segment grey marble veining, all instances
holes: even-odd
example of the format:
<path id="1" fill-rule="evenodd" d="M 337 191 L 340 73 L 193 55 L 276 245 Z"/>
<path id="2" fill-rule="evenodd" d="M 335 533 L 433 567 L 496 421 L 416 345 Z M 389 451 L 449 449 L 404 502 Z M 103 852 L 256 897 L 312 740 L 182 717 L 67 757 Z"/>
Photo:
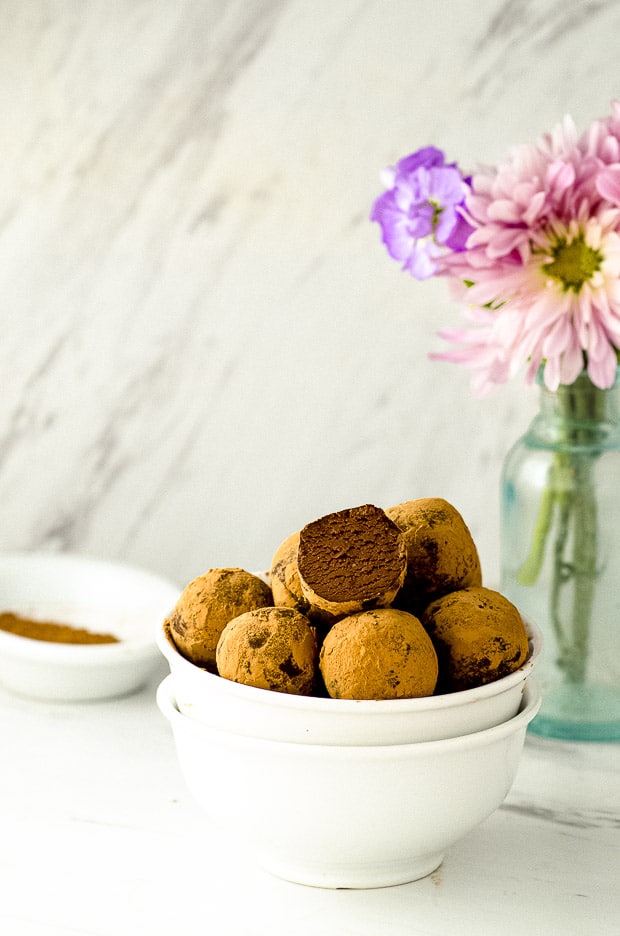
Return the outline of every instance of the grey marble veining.
<path id="1" fill-rule="evenodd" d="M 616 830 L 620 829 L 620 819 L 617 814 L 610 811 L 591 811 L 555 809 L 531 805 L 522 805 L 515 803 L 510 803 L 501 807 L 506 811 L 534 819 L 552 823 L 557 826 L 579 829 L 609 829 Z"/>
<path id="2" fill-rule="evenodd" d="M 517 0 L 471 3 L 359 0 L 341 2 L 185 0 L 4 1 L 0 6 L 0 142 L 4 177 L 0 199 L 0 288 L 2 316 L 0 426 L 0 548 L 74 550 L 141 564 L 184 582 L 209 566 L 231 564 L 262 569 L 283 537 L 323 512 L 369 501 L 385 506 L 415 496 L 442 495 L 459 506 L 476 536 L 488 581 L 497 579 L 498 487 L 502 456 L 535 411 L 536 393 L 518 381 L 480 402 L 471 396 L 465 370 L 429 361 L 426 354 L 441 347 L 436 331 L 461 319 L 443 283 L 415 284 L 388 259 L 368 215 L 384 165 L 432 141 L 465 166 L 502 157 L 513 144 L 534 139 L 570 111 L 580 125 L 605 112 L 618 89 L 617 61 L 620 9 L 617 3 Z"/>

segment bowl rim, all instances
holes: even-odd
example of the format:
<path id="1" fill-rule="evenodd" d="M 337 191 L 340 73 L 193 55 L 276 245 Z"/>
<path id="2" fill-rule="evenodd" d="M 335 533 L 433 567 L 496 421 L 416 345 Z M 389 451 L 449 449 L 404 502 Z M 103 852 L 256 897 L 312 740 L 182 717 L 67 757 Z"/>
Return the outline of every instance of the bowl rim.
<path id="1" fill-rule="evenodd" d="M 521 615 L 528 635 L 529 652 L 526 660 L 518 669 L 507 675 L 484 685 L 454 692 L 427 696 L 382 700 L 359 700 L 327 698 L 320 696 L 307 696 L 283 693 L 239 683 L 227 679 L 194 664 L 179 651 L 169 634 L 168 625 L 166 621 L 157 629 L 156 640 L 159 650 L 171 665 L 193 675 L 202 674 L 199 678 L 207 680 L 219 692 L 235 696 L 238 701 L 256 702 L 276 708 L 297 709 L 305 713 L 360 714 L 386 714 L 433 711 L 459 707 L 500 694 L 526 680 L 542 650 L 542 635 L 540 630 L 527 616 Z"/>
<path id="2" fill-rule="evenodd" d="M 195 738 L 223 740 L 251 750 L 271 751 L 281 753 L 291 750 L 314 751 L 307 756 L 318 756 L 345 759 L 362 754 L 373 759 L 392 758 L 414 752 L 421 754 L 442 753 L 479 746 L 503 739 L 521 730 L 525 730 L 540 708 L 542 697 L 538 684 L 533 678 L 524 683 L 521 704 L 517 713 L 499 724 L 474 732 L 449 738 L 385 745 L 369 745 L 317 744 L 302 742 L 284 741 L 240 734 L 225 729 L 221 729 L 196 721 L 179 710 L 175 696 L 173 675 L 169 674 L 157 685 L 156 700 L 159 710 L 171 725 L 174 733 L 177 729 L 191 733 Z"/>
<path id="3" fill-rule="evenodd" d="M 142 657 L 151 656 L 156 648 L 156 642 L 153 638 L 152 627 L 146 627 L 142 633 L 109 643 L 91 644 L 67 643 L 42 640 L 8 632 L 0 629 L 0 654 L 15 660 L 55 664 L 76 664 L 80 666 L 100 666 L 106 663 L 117 664 L 120 658 L 136 660 Z M 66 552 L 60 553 L 39 551 L 27 552 L 0 553 L 0 575 L 4 571 L 19 570 L 28 565 L 35 569 L 39 566 L 53 564 L 60 568 L 82 570 L 92 573 L 104 572 L 109 575 L 117 574 L 133 579 L 136 584 L 157 586 L 163 592 L 169 588 L 171 609 L 181 590 L 168 579 L 138 566 Z"/>

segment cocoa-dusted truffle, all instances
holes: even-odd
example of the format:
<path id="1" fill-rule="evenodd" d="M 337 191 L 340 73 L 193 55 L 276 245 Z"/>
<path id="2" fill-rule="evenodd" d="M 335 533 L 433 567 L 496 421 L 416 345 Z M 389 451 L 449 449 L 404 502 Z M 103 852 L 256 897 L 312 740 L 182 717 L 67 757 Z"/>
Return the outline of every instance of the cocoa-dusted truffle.
<path id="1" fill-rule="evenodd" d="M 223 629 L 230 620 L 243 612 L 274 604 L 271 589 L 261 579 L 240 568 L 220 568 L 210 570 L 190 582 L 183 591 L 166 623 L 170 637 L 181 653 L 197 665 L 209 668 L 215 668 L 217 643 Z"/>
<path id="2" fill-rule="evenodd" d="M 273 556 L 270 569 L 270 580 L 275 606 L 291 607 L 303 614 L 309 608 L 310 604 L 303 594 L 297 567 L 297 553 L 300 535 L 297 531 L 286 538 L 280 545 Z"/>
<path id="3" fill-rule="evenodd" d="M 307 616 L 313 624 L 323 633 L 337 620 L 334 616 L 312 604 L 303 593 L 298 570 L 297 557 L 300 538 L 298 531 L 289 536 L 281 543 L 273 557 L 270 570 L 270 582 L 275 606 L 291 607 Z"/>
<path id="4" fill-rule="evenodd" d="M 319 665 L 327 691 L 331 697 L 364 700 L 379 700 L 428 696 L 433 694 L 438 676 L 438 659 L 432 643 L 418 618 L 408 613 L 391 608 L 380 608 L 345 617 L 335 624 L 325 638 L 320 654 Z"/>
<path id="5" fill-rule="evenodd" d="M 398 606 L 419 613 L 432 600 L 451 591 L 470 586 L 482 585 L 481 569 L 478 553 L 470 532 L 461 514 L 448 502 L 441 498 L 421 498 L 399 504 L 385 511 L 404 534 L 407 550 L 407 572 L 405 582 L 397 601 Z"/>
<path id="6" fill-rule="evenodd" d="M 404 536 L 383 510 L 371 504 L 330 513 L 308 524 L 301 530 L 297 558 L 298 570 L 303 593 L 312 604 L 336 616 L 342 616 L 372 607 L 390 605 L 402 584 L 406 573 L 407 556 Z"/>
<path id="7" fill-rule="evenodd" d="M 427 607 L 422 620 L 435 646 L 439 658 L 441 691 L 465 690 L 492 682 L 507 675 L 520 667 L 526 660 L 529 649 L 526 629 L 518 610 L 509 600 L 496 591 L 481 587 L 470 587 L 449 594 L 438 599 Z"/>
<path id="8" fill-rule="evenodd" d="M 247 612 L 230 621 L 224 629 L 219 640 L 216 653 L 218 673 L 221 677 L 255 687 L 299 695 L 311 695 L 315 676 L 316 640 L 314 629 L 303 615 L 291 608 L 270 607 Z"/>

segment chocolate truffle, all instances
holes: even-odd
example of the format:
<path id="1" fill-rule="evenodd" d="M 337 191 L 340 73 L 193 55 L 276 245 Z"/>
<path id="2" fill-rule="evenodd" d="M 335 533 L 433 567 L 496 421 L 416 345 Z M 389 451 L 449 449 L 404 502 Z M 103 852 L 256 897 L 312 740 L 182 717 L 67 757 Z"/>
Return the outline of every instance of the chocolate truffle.
<path id="1" fill-rule="evenodd" d="M 240 568 L 212 569 L 190 582 L 183 591 L 166 623 L 171 639 L 182 654 L 197 665 L 208 668 L 215 668 L 217 643 L 223 629 L 230 620 L 244 612 L 273 604 L 271 589 L 262 580 Z"/>
<path id="2" fill-rule="evenodd" d="M 371 504 L 330 513 L 308 524 L 301 530 L 297 558 L 299 576 L 303 594 L 313 605 L 338 617 L 374 607 L 390 605 L 405 579 L 407 556 L 404 536 L 383 510 Z"/>
<path id="3" fill-rule="evenodd" d="M 391 608 L 380 608 L 356 614 L 342 619 L 334 625 L 325 638 L 320 654 L 319 665 L 327 691 L 331 697 L 362 700 L 379 700 L 428 696 L 433 694 L 438 676 L 438 659 L 432 643 L 418 618 L 408 613 Z"/>
<path id="4" fill-rule="evenodd" d="M 271 562 L 270 575 L 270 582 L 275 606 L 291 607 L 307 616 L 322 634 L 334 623 L 337 618 L 325 611 L 312 604 L 304 594 L 300 582 L 297 560 L 297 555 L 300 537 L 300 532 L 295 532 L 285 539 L 278 548 Z"/>
<path id="5" fill-rule="evenodd" d="M 309 602 L 303 595 L 297 567 L 297 553 L 300 536 L 299 532 L 295 532 L 285 539 L 280 545 L 273 556 L 270 569 L 270 580 L 275 606 L 291 607 L 303 614 L 309 607 Z"/>
<path id="6" fill-rule="evenodd" d="M 385 511 L 404 534 L 407 550 L 407 572 L 405 582 L 396 602 L 398 606 L 419 614 L 430 601 L 446 593 L 469 586 L 478 586 L 482 584 L 481 568 L 477 550 L 471 534 L 460 513 L 446 500 L 439 498 L 421 498 L 399 504 Z"/>
<path id="7" fill-rule="evenodd" d="M 218 673 L 223 678 L 259 688 L 300 695 L 310 695 L 313 689 L 316 655 L 316 641 L 314 629 L 303 615 L 291 608 L 269 607 L 244 613 L 228 623 L 220 637 L 216 652 Z"/>
<path id="8" fill-rule="evenodd" d="M 507 675 L 520 667 L 526 660 L 529 649 L 526 629 L 518 610 L 509 600 L 497 592 L 483 587 L 469 587 L 446 595 L 430 604 L 425 611 L 422 620 L 435 646 L 439 658 L 441 691 L 465 690 L 492 682 Z"/>

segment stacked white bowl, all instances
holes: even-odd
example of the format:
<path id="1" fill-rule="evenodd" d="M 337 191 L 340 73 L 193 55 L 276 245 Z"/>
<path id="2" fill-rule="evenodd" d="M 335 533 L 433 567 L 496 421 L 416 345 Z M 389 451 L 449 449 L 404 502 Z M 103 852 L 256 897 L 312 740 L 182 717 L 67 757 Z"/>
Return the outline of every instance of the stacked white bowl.
<path id="1" fill-rule="evenodd" d="M 175 647 L 164 624 L 158 635 L 158 645 L 171 670 L 158 689 L 158 706 L 171 725 L 181 768 L 190 791 L 215 824 L 242 846 L 253 850 L 260 865 L 284 879 L 315 886 L 361 888 L 387 886 L 411 881 L 427 875 L 439 866 L 447 850 L 500 806 L 514 781 L 528 725 L 540 707 L 540 694 L 530 675 L 541 648 L 540 632 L 526 620 L 530 649 L 527 661 L 517 672 L 479 688 L 425 698 L 376 701 L 357 701 L 288 695 L 238 684 L 202 669 L 185 659 Z"/>

